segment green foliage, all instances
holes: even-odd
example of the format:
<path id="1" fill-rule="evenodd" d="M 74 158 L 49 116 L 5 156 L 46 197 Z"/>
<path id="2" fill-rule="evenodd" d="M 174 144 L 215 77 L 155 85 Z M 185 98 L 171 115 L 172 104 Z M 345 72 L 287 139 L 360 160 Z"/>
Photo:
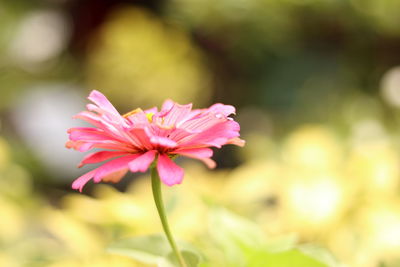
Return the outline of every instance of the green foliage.
<path id="1" fill-rule="evenodd" d="M 256 267 L 310 267 L 325 267 L 329 266 L 314 258 L 311 256 L 306 255 L 299 250 L 293 249 L 281 252 L 273 253 L 268 252 L 264 250 L 258 250 L 254 249 L 249 251 L 246 256 L 248 257 L 247 266 Z"/>
<path id="2" fill-rule="evenodd" d="M 203 267 L 225 266 L 234 267 L 245 267 L 249 266 L 254 267 L 265 267 L 331 267 L 336 266 L 336 263 L 332 256 L 326 250 L 307 245 L 308 246 L 296 246 L 296 237 L 292 235 L 285 236 L 278 239 L 269 239 L 256 224 L 248 220 L 221 208 L 216 208 L 211 212 L 210 219 L 210 229 L 212 241 L 218 249 L 213 251 L 223 251 L 219 256 L 224 258 L 218 259 L 216 253 L 211 259 L 212 262 L 201 265 Z M 218 263 L 214 262 L 214 258 Z"/>
<path id="3" fill-rule="evenodd" d="M 250 221 L 221 208 L 213 208 L 210 213 L 209 218 L 209 234 L 206 241 L 202 245 L 201 250 L 204 250 L 207 257 L 205 261 L 193 246 L 184 242 L 177 242 L 179 247 L 188 267 L 215 267 L 219 266 L 236 267 L 331 267 L 338 266 L 330 253 L 323 249 L 308 245 L 296 246 L 296 236 L 291 235 L 276 239 L 268 239 L 258 226 Z M 165 237 L 158 235 L 151 235 L 147 236 L 142 236 L 121 240 L 114 243 L 108 247 L 108 251 L 114 254 L 127 256 L 141 263 L 156 265 L 160 267 L 169 267 L 178 266 L 176 259 Z"/>
<path id="4" fill-rule="evenodd" d="M 161 235 L 150 235 L 146 236 L 141 236 L 117 241 L 108 247 L 108 252 L 115 254 L 129 257 L 139 262 L 147 264 L 154 264 L 160 267 L 169 267 L 176 266 L 176 259 L 165 237 Z M 200 253 L 199 255 L 192 246 L 184 242 L 178 242 L 178 246 L 182 249 L 181 253 L 188 267 L 198 267 L 201 259 Z"/>
<path id="5" fill-rule="evenodd" d="M 198 254 L 197 254 L 194 252 L 186 250 L 182 250 L 181 252 L 183 259 L 184 257 L 185 262 L 187 265 L 187 267 L 198 267 L 200 263 L 201 259 Z M 179 266 L 177 260 L 175 256 L 172 252 L 170 252 L 167 257 L 167 260 L 177 266 Z"/>

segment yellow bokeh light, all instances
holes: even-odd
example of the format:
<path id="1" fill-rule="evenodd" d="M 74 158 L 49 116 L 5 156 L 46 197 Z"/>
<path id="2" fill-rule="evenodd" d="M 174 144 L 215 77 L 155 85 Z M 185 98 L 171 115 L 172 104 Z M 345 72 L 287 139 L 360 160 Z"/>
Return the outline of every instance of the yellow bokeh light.
<path id="1" fill-rule="evenodd" d="M 283 157 L 288 163 L 298 167 L 317 170 L 320 169 L 329 169 L 338 165 L 341 158 L 341 148 L 338 142 L 332 133 L 326 128 L 319 126 L 312 125 L 301 127 L 290 135 L 283 151 Z"/>
<path id="2" fill-rule="evenodd" d="M 332 174 L 309 175 L 313 177 L 302 178 L 297 174 L 290 182 L 286 183 L 286 187 L 283 201 L 283 205 L 286 212 L 284 216 L 289 216 L 287 221 L 294 229 L 312 233 L 321 233 L 336 223 L 345 210 L 346 205 L 346 193 L 345 188 L 339 178 Z"/>

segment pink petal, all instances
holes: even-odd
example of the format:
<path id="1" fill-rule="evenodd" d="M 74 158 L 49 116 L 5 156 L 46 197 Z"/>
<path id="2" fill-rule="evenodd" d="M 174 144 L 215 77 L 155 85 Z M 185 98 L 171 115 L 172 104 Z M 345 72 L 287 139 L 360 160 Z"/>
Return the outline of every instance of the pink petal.
<path id="1" fill-rule="evenodd" d="M 128 168 L 124 168 L 110 174 L 102 178 L 102 181 L 107 182 L 111 182 L 115 183 L 119 182 L 128 171 Z"/>
<path id="2" fill-rule="evenodd" d="M 172 186 L 176 184 L 180 184 L 182 181 L 184 173 L 183 169 L 174 163 L 168 156 L 164 154 L 160 154 L 158 158 L 157 164 L 157 168 L 161 181 L 165 184 L 169 186 Z"/>
<path id="3" fill-rule="evenodd" d="M 130 162 L 128 165 L 131 171 L 134 172 L 143 172 L 147 171 L 147 170 L 152 162 L 153 162 L 157 151 L 153 150 L 149 151 L 148 151 Z"/>
<path id="4" fill-rule="evenodd" d="M 245 143 L 245 140 L 243 140 L 237 137 L 233 138 L 227 141 L 227 144 L 231 144 L 236 145 L 240 147 L 244 147 Z"/>
<path id="5" fill-rule="evenodd" d="M 169 148 L 173 148 L 177 146 L 177 143 L 174 141 L 166 137 L 154 136 L 153 135 L 150 139 L 150 142 L 154 145 Z"/>
<path id="6" fill-rule="evenodd" d="M 81 119 L 93 125 L 116 138 L 121 138 L 121 133 L 119 129 L 117 129 L 113 123 L 106 120 L 98 115 L 91 112 L 85 111 L 83 111 L 74 116 L 73 118 L 77 119 Z"/>
<path id="7" fill-rule="evenodd" d="M 112 114 L 116 115 L 120 115 L 113 105 L 111 103 L 103 94 L 96 90 L 93 90 L 90 94 L 88 98 L 90 100 L 93 102 L 102 109 Z"/>
<path id="8" fill-rule="evenodd" d="M 212 169 L 216 167 L 216 162 L 209 158 L 213 155 L 213 153 L 212 149 L 208 148 L 193 148 L 191 149 L 179 149 L 169 153 L 172 154 L 176 154 L 184 156 L 191 158 L 198 159 L 204 162 L 207 166 L 208 167 Z"/>
<path id="9" fill-rule="evenodd" d="M 184 147 L 214 146 L 219 148 L 223 145 L 227 144 L 228 140 L 239 136 L 240 127 L 238 123 L 232 120 L 226 120 L 222 122 L 217 124 L 205 130 L 200 133 L 191 135 L 184 138 L 178 142 L 179 146 Z"/>
<path id="10" fill-rule="evenodd" d="M 197 158 L 208 158 L 212 156 L 213 154 L 213 150 L 209 148 L 190 148 L 186 149 L 184 148 L 180 148 L 170 153 L 172 154 L 176 154 L 188 156 L 193 156 Z"/>
<path id="11" fill-rule="evenodd" d="M 149 123 L 149 121 L 146 115 L 147 114 L 142 111 L 131 115 L 127 117 L 128 120 L 132 122 L 134 127 L 142 126 L 144 125 L 148 125 Z"/>
<path id="12" fill-rule="evenodd" d="M 123 157 L 112 160 L 106 163 L 100 167 L 98 169 L 94 176 L 94 182 L 99 183 L 102 179 L 102 178 L 107 176 L 111 174 L 112 173 L 128 168 L 128 163 L 136 158 L 140 156 L 140 154 L 134 154 L 132 155 Z"/>
<path id="13" fill-rule="evenodd" d="M 168 111 L 173 107 L 174 103 L 175 102 L 170 99 L 167 99 L 167 101 L 166 99 L 162 105 L 161 111 Z"/>
<path id="14" fill-rule="evenodd" d="M 67 148 L 72 148 L 81 152 L 85 152 L 93 148 L 98 148 L 114 150 L 119 150 L 131 153 L 134 153 L 140 150 L 132 146 L 128 143 L 123 143 L 115 141 L 109 140 L 93 140 L 91 141 L 69 141 L 65 144 Z"/>
<path id="15" fill-rule="evenodd" d="M 216 114 L 212 113 L 206 113 L 208 114 L 203 114 L 200 116 L 195 116 L 194 118 L 187 120 L 179 125 L 179 128 L 194 132 L 200 132 L 212 127 L 213 126 L 219 123 L 226 121 L 226 119 L 222 117 L 217 117 Z"/>
<path id="16" fill-rule="evenodd" d="M 208 109 L 209 112 L 213 112 L 218 114 L 222 114 L 226 117 L 232 114 L 236 114 L 234 113 L 236 112 L 235 107 L 234 107 L 230 105 L 226 105 L 219 103 L 217 103 L 213 105 Z"/>
<path id="17" fill-rule="evenodd" d="M 169 135 L 169 137 L 170 139 L 176 141 L 174 142 L 178 142 L 184 138 L 190 136 L 194 134 L 194 132 L 185 129 L 175 128 Z M 197 133 L 196 131 L 195 133 Z"/>
<path id="18" fill-rule="evenodd" d="M 134 128 L 130 130 L 129 129 L 129 133 L 134 142 L 134 145 L 138 147 L 146 150 L 150 150 L 153 146 L 151 142 L 150 143 L 150 138 L 148 132 L 148 128 Z"/>
<path id="19" fill-rule="evenodd" d="M 148 109 L 144 110 L 144 111 L 146 114 L 150 113 L 154 114 L 158 112 L 158 108 L 156 107 L 155 107 Z"/>
<path id="20" fill-rule="evenodd" d="M 184 118 L 189 114 L 192 108 L 192 104 L 182 105 L 175 103 L 174 104 L 167 114 L 162 118 L 164 118 L 163 125 L 172 126 L 176 125 L 179 121 L 181 123 Z"/>
<path id="21" fill-rule="evenodd" d="M 85 140 L 115 140 L 115 138 L 110 136 L 106 133 L 96 128 L 73 128 L 69 130 L 69 136 L 70 140 L 74 141 Z"/>
<path id="22" fill-rule="evenodd" d="M 78 168 L 79 168 L 87 164 L 92 164 L 101 162 L 115 157 L 124 155 L 128 155 L 128 153 L 127 152 L 119 151 L 98 151 L 100 152 L 91 153 L 85 156 L 78 166 Z"/>
<path id="23" fill-rule="evenodd" d="M 75 180 L 72 184 L 72 189 L 79 190 L 81 193 L 84 186 L 89 180 L 93 178 L 94 175 L 97 170 L 98 169 L 95 169 L 81 176 Z"/>
<path id="24" fill-rule="evenodd" d="M 72 117 L 75 119 L 81 119 L 99 128 L 102 128 L 103 126 L 101 122 L 101 117 L 100 119 L 99 115 L 93 113 L 88 111 L 83 111 L 79 113 L 76 115 Z"/>

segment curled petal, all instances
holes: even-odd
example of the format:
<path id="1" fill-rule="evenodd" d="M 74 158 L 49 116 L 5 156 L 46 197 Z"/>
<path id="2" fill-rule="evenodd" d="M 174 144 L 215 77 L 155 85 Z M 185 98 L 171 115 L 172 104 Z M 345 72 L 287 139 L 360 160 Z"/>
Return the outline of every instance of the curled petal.
<path id="1" fill-rule="evenodd" d="M 81 193 L 85 184 L 91 179 L 92 179 L 97 170 L 98 169 L 95 169 L 81 176 L 74 181 L 72 185 L 72 189 L 79 190 Z"/>
<path id="2" fill-rule="evenodd" d="M 133 172 L 146 172 L 152 162 L 154 161 L 155 156 L 157 152 L 154 150 L 153 150 L 145 153 L 128 163 L 129 169 Z"/>
<path id="3" fill-rule="evenodd" d="M 246 143 L 245 140 L 238 138 L 240 137 L 236 137 L 234 138 L 233 138 L 227 141 L 227 144 L 231 144 L 236 145 L 240 147 L 244 147 L 245 143 Z"/>
<path id="4" fill-rule="evenodd" d="M 222 114 L 226 117 L 232 114 L 235 114 L 236 112 L 235 107 L 234 107 L 230 105 L 226 105 L 219 103 L 217 103 L 213 105 L 208 109 L 208 111 L 213 112 L 218 114 Z"/>
<path id="5" fill-rule="evenodd" d="M 99 107 L 104 110 L 112 114 L 116 115 L 120 115 L 113 105 L 111 103 L 103 94 L 96 90 L 93 90 L 90 94 L 88 98 L 90 100 L 94 103 Z"/>
<path id="6" fill-rule="evenodd" d="M 160 154 L 158 158 L 157 164 L 157 168 L 161 181 L 165 184 L 169 186 L 172 186 L 176 184 L 180 184 L 181 183 L 183 179 L 184 173 L 183 169 L 174 163 L 168 156 L 164 154 Z"/>

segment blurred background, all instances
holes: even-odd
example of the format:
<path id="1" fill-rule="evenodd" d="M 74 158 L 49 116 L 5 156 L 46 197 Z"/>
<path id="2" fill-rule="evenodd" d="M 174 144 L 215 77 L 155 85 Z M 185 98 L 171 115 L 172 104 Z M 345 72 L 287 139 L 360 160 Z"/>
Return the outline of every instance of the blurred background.
<path id="1" fill-rule="evenodd" d="M 193 102 L 199 108 L 218 102 L 235 105 L 242 136 L 248 142 L 244 148 L 225 147 L 214 154 L 219 168 L 210 171 L 196 162 L 182 160 L 186 173 L 184 185 L 164 190 L 175 235 L 198 245 L 210 260 L 210 266 L 266 266 L 246 263 L 248 251 L 238 251 L 235 242 L 262 236 L 264 242 L 279 239 L 281 243 L 311 244 L 322 249 L 342 267 L 399 267 L 400 260 L 400 1 L 394 0 L 151 0 L 85 0 L 1 0 L 0 8 L 0 266 L 135 266 L 131 259 L 106 253 L 104 249 L 107 244 L 120 238 L 157 232 L 161 230 L 152 200 L 148 176 L 129 175 L 118 185 L 87 185 L 82 195 L 69 188 L 74 179 L 92 167 L 83 170 L 74 168 L 84 155 L 64 148 L 67 128 L 81 124 L 70 117 L 85 108 L 87 94 L 94 89 L 103 92 L 122 114 L 138 107 L 146 108 L 158 105 L 167 97 L 181 103 Z M 234 231 L 246 233 L 247 238 L 233 235 Z M 226 229 L 223 238 L 216 229 Z"/>

